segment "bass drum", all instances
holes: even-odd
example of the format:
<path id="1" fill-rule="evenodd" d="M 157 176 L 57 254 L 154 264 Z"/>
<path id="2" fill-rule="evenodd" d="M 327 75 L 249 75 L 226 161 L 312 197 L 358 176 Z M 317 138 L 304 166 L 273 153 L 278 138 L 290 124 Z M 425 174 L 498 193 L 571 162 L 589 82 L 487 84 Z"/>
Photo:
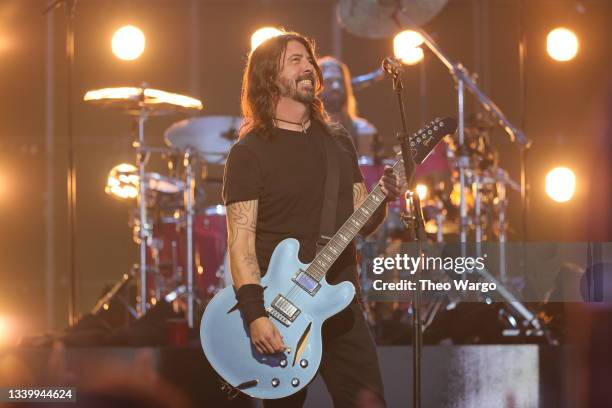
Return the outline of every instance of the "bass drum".
<path id="1" fill-rule="evenodd" d="M 195 280 L 201 298 L 206 301 L 210 300 L 219 290 L 225 287 L 224 274 L 224 263 L 227 245 L 227 236 L 226 213 L 225 207 L 221 205 L 216 205 L 207 208 L 195 217 L 194 224 L 194 246 Z"/>
<path id="2" fill-rule="evenodd" d="M 198 298 L 206 303 L 221 289 L 225 287 L 224 274 L 224 264 L 227 242 L 227 233 L 225 207 L 221 205 L 216 205 L 199 210 L 193 221 L 193 260 L 194 282 Z M 158 298 L 185 284 L 187 280 L 186 256 L 187 252 L 186 238 L 185 219 L 183 214 L 176 213 L 158 218 L 153 230 L 153 236 L 148 245 L 149 251 L 148 255 L 150 268 L 149 275 L 149 292 Z"/>

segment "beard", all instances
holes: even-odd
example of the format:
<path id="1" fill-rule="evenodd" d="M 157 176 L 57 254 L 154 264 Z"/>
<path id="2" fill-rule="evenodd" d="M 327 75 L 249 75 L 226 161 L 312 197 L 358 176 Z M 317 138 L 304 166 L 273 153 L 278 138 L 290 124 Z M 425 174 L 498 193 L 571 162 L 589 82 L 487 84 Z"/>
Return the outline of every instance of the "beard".
<path id="1" fill-rule="evenodd" d="M 278 84 L 281 92 L 280 95 L 294 100 L 307 105 L 311 104 L 315 100 L 314 83 L 314 79 L 312 78 L 313 82 L 313 86 L 308 90 L 302 90 L 298 88 L 297 82 L 304 78 L 299 78 L 295 81 L 284 77 L 278 77 Z"/>

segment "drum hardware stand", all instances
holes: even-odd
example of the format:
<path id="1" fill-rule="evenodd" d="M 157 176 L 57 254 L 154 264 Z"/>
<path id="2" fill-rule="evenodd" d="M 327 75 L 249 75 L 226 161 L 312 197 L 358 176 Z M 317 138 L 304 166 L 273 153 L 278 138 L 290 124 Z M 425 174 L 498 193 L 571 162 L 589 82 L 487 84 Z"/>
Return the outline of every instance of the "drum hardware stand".
<path id="1" fill-rule="evenodd" d="M 194 296 L 193 283 L 194 279 L 193 262 L 193 226 L 194 206 L 195 184 L 195 180 L 193 172 L 193 153 L 191 148 L 187 148 L 184 154 L 184 166 L 186 170 L 186 175 L 184 195 L 184 202 L 186 214 L 186 257 L 187 279 L 187 321 L 190 328 L 194 328 Z"/>
<path id="2" fill-rule="evenodd" d="M 137 318 L 137 312 L 121 294 L 130 282 L 133 276 L 132 274 L 125 273 L 118 282 L 115 283 L 112 288 L 107 291 L 98 301 L 90 313 L 94 315 L 98 313 L 115 298 L 119 300 L 126 309 L 132 318 Z"/>
<path id="3" fill-rule="evenodd" d="M 436 230 L 436 243 L 444 243 L 443 230 L 443 224 L 446 217 L 444 213 L 445 210 L 443 201 L 437 196 L 435 200 L 436 211 L 437 211 L 435 216 L 437 232 Z"/>
<path id="4" fill-rule="evenodd" d="M 469 158 L 466 152 L 464 127 L 465 125 L 464 121 L 465 117 L 464 106 L 464 83 L 462 79 L 456 78 L 457 82 L 458 108 L 458 129 L 459 145 L 457 163 L 459 169 L 460 185 L 460 231 L 461 255 L 465 258 L 465 244 L 467 240 L 467 230 L 468 224 L 466 198 L 465 196 L 466 176 L 466 170 L 469 166 Z"/>
<path id="5" fill-rule="evenodd" d="M 480 257 L 482 252 L 483 231 L 482 220 L 482 211 L 481 180 L 481 176 L 477 172 L 474 176 L 474 181 L 472 185 L 473 189 L 474 203 L 474 213 L 475 235 L 475 253 L 476 257 Z"/>
<path id="6" fill-rule="evenodd" d="M 412 156 L 410 146 L 410 135 L 407 127 L 405 111 L 402 95 L 403 91 L 403 86 L 401 78 L 401 68 L 391 66 L 386 67 L 383 61 L 383 67 L 393 78 L 393 89 L 396 94 L 402 125 L 402 131 L 397 133 L 397 137 L 400 142 L 404 173 L 407 182 L 406 203 L 406 210 L 401 217 L 405 227 L 410 236 L 408 240 L 417 242 L 418 256 L 422 256 L 423 246 L 426 239 L 423 216 L 419 198 L 415 191 L 415 171 L 416 165 Z M 421 296 L 419 282 L 422 266 L 415 271 L 414 278 L 417 283 L 413 303 L 413 399 L 412 404 L 413 408 L 421 408 L 421 364 L 423 328 L 421 317 Z"/>
<path id="7" fill-rule="evenodd" d="M 148 305 L 147 298 L 147 259 L 146 255 L 147 245 L 147 241 L 149 234 L 149 227 L 147 223 L 147 212 L 146 205 L 147 183 L 145 169 L 146 163 L 148 159 L 148 153 L 144 143 L 144 124 L 148 117 L 147 109 L 144 106 L 140 108 L 137 118 L 136 116 L 138 141 L 134 143 L 137 153 L 137 160 L 139 179 L 139 186 L 137 198 L 137 202 L 139 207 L 139 250 L 140 254 L 139 269 L 139 298 L 138 305 L 139 315 L 142 316 L 146 313 Z M 145 85 L 143 84 L 141 91 L 141 101 L 144 101 L 144 91 Z"/>
<path id="8" fill-rule="evenodd" d="M 507 278 L 506 247 L 507 232 L 506 221 L 506 209 L 508 204 L 506 194 L 506 186 L 504 181 L 498 181 L 497 186 L 498 201 L 497 204 L 498 226 L 499 230 L 498 234 L 499 250 L 499 275 L 502 283 L 507 283 Z M 504 170 L 497 169 L 498 174 Z"/>

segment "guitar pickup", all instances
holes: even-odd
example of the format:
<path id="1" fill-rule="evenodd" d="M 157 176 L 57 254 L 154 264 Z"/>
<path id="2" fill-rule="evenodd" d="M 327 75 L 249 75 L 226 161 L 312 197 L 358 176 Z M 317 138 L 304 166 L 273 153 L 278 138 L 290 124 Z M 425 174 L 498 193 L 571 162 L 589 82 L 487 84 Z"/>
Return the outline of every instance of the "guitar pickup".
<path id="1" fill-rule="evenodd" d="M 300 313 L 299 309 L 285 297 L 279 294 L 272 302 L 270 307 L 267 310 L 269 314 L 284 325 L 289 326 L 297 317 Z"/>

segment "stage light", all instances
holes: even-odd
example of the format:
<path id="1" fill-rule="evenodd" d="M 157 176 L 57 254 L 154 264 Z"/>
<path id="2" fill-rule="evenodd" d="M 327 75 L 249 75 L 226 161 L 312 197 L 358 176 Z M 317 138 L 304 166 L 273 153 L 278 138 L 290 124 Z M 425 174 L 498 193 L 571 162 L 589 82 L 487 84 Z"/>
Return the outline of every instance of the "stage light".
<path id="1" fill-rule="evenodd" d="M 425 200 L 427 196 L 428 190 L 427 186 L 423 184 L 417 184 L 416 188 L 416 192 L 419 197 L 419 198 L 421 201 Z"/>
<path id="2" fill-rule="evenodd" d="M 137 172 L 137 168 L 133 165 L 125 163 L 121 163 L 110 170 L 107 180 L 107 184 L 105 188 L 105 192 L 110 195 L 120 199 L 132 199 L 138 196 L 139 180 Z"/>
<path id="3" fill-rule="evenodd" d="M 418 47 L 423 44 L 423 38 L 421 34 L 415 31 L 411 30 L 406 30 L 397 34 L 394 38 L 394 48 L 397 47 L 410 48 L 414 48 Z"/>
<path id="4" fill-rule="evenodd" d="M 548 172 L 545 181 L 545 189 L 548 196 L 553 200 L 560 203 L 569 201 L 574 195 L 576 187 L 576 178 L 574 172 L 568 168 L 564 167 L 557 167 Z"/>
<path id="5" fill-rule="evenodd" d="M 272 27 L 264 27 L 257 30 L 252 34 L 251 39 L 251 51 L 255 50 L 260 44 L 269 39 L 282 34 L 282 31 L 276 28 Z"/>
<path id="6" fill-rule="evenodd" d="M 138 28 L 130 24 L 119 29 L 114 33 L 111 44 L 113 53 L 120 59 L 125 60 L 135 60 L 144 52 L 145 46 L 145 37 L 143 32 Z"/>
<path id="7" fill-rule="evenodd" d="M 547 35 L 547 51 L 551 58 L 558 61 L 568 61 L 573 59 L 578 52 L 579 44 L 577 37 L 571 30 L 561 27 L 553 30 Z"/>
<path id="8" fill-rule="evenodd" d="M 424 54 L 423 49 L 419 47 L 423 42 L 423 38 L 418 32 L 410 30 L 405 30 L 396 35 L 393 41 L 394 54 L 396 58 L 400 59 L 404 64 L 411 65 L 417 64 L 419 62 L 424 58 Z"/>

